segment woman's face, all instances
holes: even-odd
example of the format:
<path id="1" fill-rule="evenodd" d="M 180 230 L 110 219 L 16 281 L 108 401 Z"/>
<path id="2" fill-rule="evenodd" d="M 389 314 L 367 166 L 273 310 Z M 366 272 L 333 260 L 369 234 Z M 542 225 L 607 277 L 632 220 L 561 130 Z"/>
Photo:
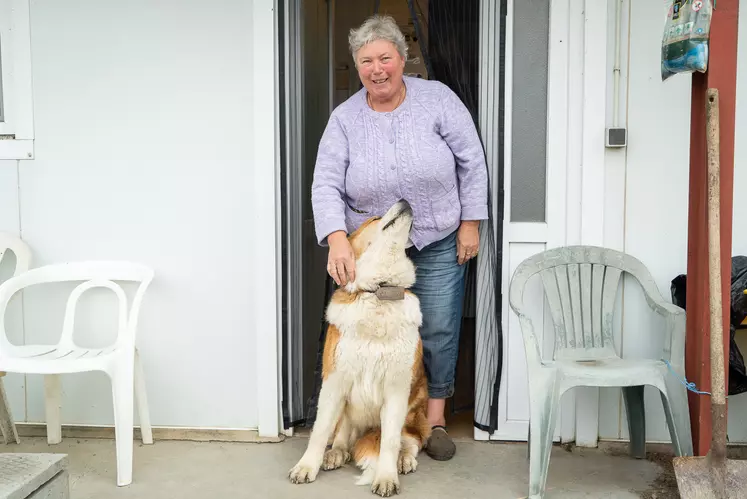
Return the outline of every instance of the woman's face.
<path id="1" fill-rule="evenodd" d="M 377 40 L 363 46 L 357 53 L 357 67 L 360 79 L 370 95 L 378 100 L 387 100 L 395 97 L 401 88 L 403 71 L 406 64 L 393 43 L 383 40 Z"/>

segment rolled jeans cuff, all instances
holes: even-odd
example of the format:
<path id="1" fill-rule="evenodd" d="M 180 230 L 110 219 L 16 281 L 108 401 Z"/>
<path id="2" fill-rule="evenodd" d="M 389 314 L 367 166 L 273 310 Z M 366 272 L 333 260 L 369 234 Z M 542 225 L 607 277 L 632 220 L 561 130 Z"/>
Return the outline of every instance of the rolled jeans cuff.
<path id="1" fill-rule="evenodd" d="M 434 399 L 444 399 L 451 398 L 454 393 L 454 384 L 452 381 L 451 383 L 441 384 L 433 384 L 429 383 L 428 386 L 429 398 Z"/>

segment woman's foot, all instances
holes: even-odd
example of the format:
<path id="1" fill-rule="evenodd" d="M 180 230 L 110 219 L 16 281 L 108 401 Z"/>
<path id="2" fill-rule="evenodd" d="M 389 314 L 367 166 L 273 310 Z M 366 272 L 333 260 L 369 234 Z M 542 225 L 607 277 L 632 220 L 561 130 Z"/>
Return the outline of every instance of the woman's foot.
<path id="1" fill-rule="evenodd" d="M 445 461 L 450 460 L 454 455 L 456 450 L 455 445 L 446 430 L 444 426 L 437 425 L 433 427 L 432 435 L 428 440 L 424 449 L 429 456 L 434 460 Z"/>

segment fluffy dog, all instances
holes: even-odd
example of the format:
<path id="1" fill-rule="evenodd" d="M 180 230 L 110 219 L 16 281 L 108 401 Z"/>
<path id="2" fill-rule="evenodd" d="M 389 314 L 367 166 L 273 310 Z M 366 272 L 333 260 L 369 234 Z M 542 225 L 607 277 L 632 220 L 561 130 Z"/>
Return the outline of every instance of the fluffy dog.
<path id="1" fill-rule="evenodd" d="M 415 267 L 405 252 L 412 221 L 412 211 L 406 202 L 398 202 L 382 217 L 371 218 L 349 237 L 356 258 L 356 280 L 335 291 L 326 312 L 328 327 L 323 353 L 323 371 L 317 418 L 305 453 L 289 474 L 292 483 L 307 483 L 315 480 L 320 469 L 332 470 L 340 467 L 352 458 L 362 471 L 358 484 L 371 486 L 372 493 L 387 497 L 400 492 L 399 475 L 414 472 L 417 467 L 417 457 L 430 435 L 431 429 L 426 416 L 428 393 L 419 331 L 422 321 L 419 299 L 408 289 L 415 283 Z M 334 434 L 332 447 L 326 451 L 327 443 Z"/>

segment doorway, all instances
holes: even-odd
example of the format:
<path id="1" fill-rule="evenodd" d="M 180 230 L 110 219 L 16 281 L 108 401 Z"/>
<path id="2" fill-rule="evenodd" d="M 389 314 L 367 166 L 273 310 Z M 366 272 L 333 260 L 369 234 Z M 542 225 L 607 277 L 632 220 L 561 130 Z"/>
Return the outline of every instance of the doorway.
<path id="1" fill-rule="evenodd" d="M 503 221 L 503 124 L 504 30 L 506 1 L 474 0 L 372 0 L 353 3 L 341 0 L 278 0 L 281 98 L 281 198 L 283 209 L 282 259 L 283 319 L 282 327 L 283 423 L 285 428 L 310 428 L 316 416 L 316 396 L 320 387 L 321 353 L 325 325 L 322 314 L 335 285 L 326 274 L 326 250 L 316 243 L 310 194 L 317 147 L 332 109 L 362 88 L 347 45 L 347 32 L 375 12 L 394 16 L 412 46 L 405 73 L 442 81 L 454 90 L 470 110 L 483 140 L 489 168 L 491 219 L 481 224 L 480 256 L 468 268 L 455 394 L 447 405 L 447 420 L 452 434 L 472 436 L 476 429 L 493 434 L 498 424 L 499 389 L 501 385 L 503 341 L 502 331 Z"/>

